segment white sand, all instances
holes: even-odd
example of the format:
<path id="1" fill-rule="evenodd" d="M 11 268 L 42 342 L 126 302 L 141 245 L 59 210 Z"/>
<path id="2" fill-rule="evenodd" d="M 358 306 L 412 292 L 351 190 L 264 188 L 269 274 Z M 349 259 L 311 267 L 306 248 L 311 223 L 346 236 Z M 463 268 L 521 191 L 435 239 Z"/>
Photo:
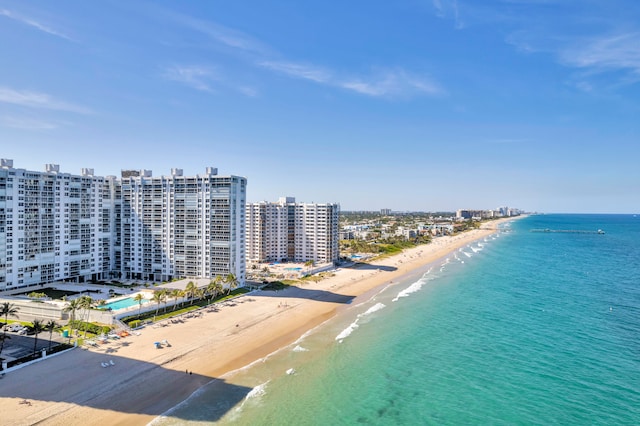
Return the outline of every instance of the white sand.
<path id="1" fill-rule="evenodd" d="M 444 257 L 455 250 L 494 232 L 495 226 L 504 219 L 487 224 L 492 228 L 471 231 L 456 236 L 436 239 L 434 243 L 413 248 L 395 256 L 370 263 L 377 266 L 395 267 L 395 270 L 355 269 L 342 269 L 330 278 L 277 292 L 258 292 L 237 298 L 234 306 L 222 306 L 218 312 L 210 312 L 164 327 L 149 327 L 142 330 L 140 336 L 132 336 L 89 350 L 77 349 L 7 374 L 0 381 L 0 423 L 7 425 L 29 425 L 37 423 L 47 425 L 144 425 L 185 399 L 194 391 L 211 380 L 263 357 L 293 342 L 305 332 L 330 318 L 347 298 L 360 295 L 388 283 L 417 268 Z M 166 340 L 172 345 L 156 350 L 154 342 Z M 102 367 L 100 363 L 113 360 L 116 366 Z M 30 404 L 20 403 L 26 399 Z"/>

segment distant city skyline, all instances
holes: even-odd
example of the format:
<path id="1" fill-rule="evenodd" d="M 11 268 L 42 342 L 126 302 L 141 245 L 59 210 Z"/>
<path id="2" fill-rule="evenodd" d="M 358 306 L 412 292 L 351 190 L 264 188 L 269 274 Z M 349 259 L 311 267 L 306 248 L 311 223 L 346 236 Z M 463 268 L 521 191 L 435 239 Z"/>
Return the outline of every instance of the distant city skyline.
<path id="1" fill-rule="evenodd" d="M 80 174 L 80 168 L 93 168 L 96 175 L 120 175 L 121 169 L 149 169 L 154 176 L 169 175 L 171 168 L 182 168 L 186 176 L 201 173 L 207 166 L 218 167 L 219 174 L 247 177 L 247 202 L 272 201 L 289 194 L 307 203 L 339 203 L 342 210 L 455 211 L 460 208 L 491 209 L 503 206 L 548 213 L 640 213 L 640 10 L 640 3 L 630 0 L 597 0 L 586 2 L 552 0 L 497 0 L 482 2 L 455 0 L 336 2 L 241 1 L 237 2 L 102 2 L 99 6 L 78 0 L 15 2 L 0 0 L 0 96 L 0 158 L 14 159 L 14 167 L 41 171 L 47 163 L 59 164 L 62 173 Z"/>

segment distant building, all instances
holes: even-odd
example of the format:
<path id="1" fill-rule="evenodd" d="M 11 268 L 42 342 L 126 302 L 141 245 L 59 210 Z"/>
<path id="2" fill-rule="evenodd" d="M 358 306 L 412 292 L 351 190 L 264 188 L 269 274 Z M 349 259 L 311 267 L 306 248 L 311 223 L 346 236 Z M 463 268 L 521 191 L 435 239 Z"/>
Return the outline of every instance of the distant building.
<path id="1" fill-rule="evenodd" d="M 329 263 L 339 260 L 339 230 L 338 226 L 339 216 L 339 205 L 328 203 L 321 204 L 307 203 L 297 203 L 293 197 L 281 197 L 278 202 L 270 202 L 264 201 L 247 204 L 246 226 L 247 232 L 247 260 L 255 262 L 290 261 L 295 262 L 305 262 L 311 260 L 318 263 Z"/>
<path id="2" fill-rule="evenodd" d="M 517 216 L 521 214 L 521 210 L 512 208 L 504 207 L 500 207 L 494 210 L 477 210 L 461 209 L 457 210 L 456 215 L 456 219 L 485 219 L 505 217 Z"/>
<path id="3" fill-rule="evenodd" d="M 380 211 L 381 215 L 386 216 L 390 215 L 392 210 L 390 209 L 388 209 L 384 208 L 386 209 L 381 209 Z"/>
<path id="4" fill-rule="evenodd" d="M 217 170 L 209 167 L 204 175 L 184 177 L 181 169 L 174 169 L 171 176 L 152 177 L 149 170 L 127 170 L 122 172 L 122 178 L 94 176 L 93 169 L 83 169 L 80 175 L 60 173 L 58 164 L 47 164 L 44 173 L 13 168 L 13 160 L 1 159 L 0 164 L 0 291 L 39 285 L 62 280 L 80 282 L 119 278 L 154 281 L 168 280 L 177 277 L 212 277 L 234 274 L 242 286 L 245 280 L 244 225 L 244 210 L 246 202 L 246 178 L 234 176 L 217 176 Z"/>

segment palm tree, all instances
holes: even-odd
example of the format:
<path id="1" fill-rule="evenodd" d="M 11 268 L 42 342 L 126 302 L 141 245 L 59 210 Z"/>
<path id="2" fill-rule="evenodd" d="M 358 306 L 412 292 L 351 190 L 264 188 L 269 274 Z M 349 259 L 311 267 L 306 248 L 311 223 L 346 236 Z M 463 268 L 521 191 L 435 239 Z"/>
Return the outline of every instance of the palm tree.
<path id="1" fill-rule="evenodd" d="M 223 294 L 224 288 L 222 283 L 223 279 L 221 276 L 217 276 L 215 282 L 215 286 L 216 296 Z"/>
<path id="2" fill-rule="evenodd" d="M 54 320 L 49 320 L 45 325 L 44 327 L 45 331 L 49 331 L 49 342 L 48 349 L 49 353 L 51 349 L 52 338 L 52 334 L 55 328 L 59 327 L 59 323 L 58 325 Z"/>
<path id="3" fill-rule="evenodd" d="M 231 290 L 236 288 L 238 284 L 238 281 L 236 277 L 233 273 L 229 273 L 224 280 L 224 282 L 228 284 L 227 293 L 227 295 L 229 295 L 231 291 Z"/>
<path id="4" fill-rule="evenodd" d="M 185 302 L 186 302 L 186 297 L 187 295 L 185 290 L 179 290 L 179 297 L 183 298 L 182 302 L 181 303 L 181 307 L 183 307 Z"/>
<path id="5" fill-rule="evenodd" d="M 197 287 L 193 281 L 189 281 L 186 286 L 185 291 L 188 296 L 190 299 L 190 304 L 194 303 L 193 302 L 193 299 L 195 292 L 197 289 Z"/>
<path id="6" fill-rule="evenodd" d="M 32 327 L 35 334 L 33 354 L 35 355 L 36 353 L 38 338 L 38 334 L 45 330 L 44 324 L 43 324 L 42 320 L 36 319 L 34 319 L 32 323 Z"/>
<path id="7" fill-rule="evenodd" d="M 163 312 L 166 312 L 168 295 L 168 290 L 166 289 L 161 289 L 159 292 L 161 296 L 161 300 L 165 305 L 163 309 Z"/>
<path id="8" fill-rule="evenodd" d="M 0 355 L 3 349 L 5 340 L 9 338 L 6 334 L 8 323 L 8 317 L 10 316 L 18 318 L 18 314 L 19 308 L 13 304 L 8 302 L 5 302 L 0 305 L 0 316 L 4 317 L 4 321 L 5 325 L 3 331 L 2 339 L 0 343 Z"/>
<path id="9" fill-rule="evenodd" d="M 209 305 L 212 301 L 216 297 L 223 292 L 223 287 L 221 283 L 222 277 L 220 276 L 216 276 L 216 278 L 210 282 L 206 288 L 206 291 L 209 296 L 210 294 Z"/>
<path id="10" fill-rule="evenodd" d="M 308 274 L 310 269 L 314 266 L 315 262 L 314 260 L 309 260 L 304 263 L 304 264 L 307 268 L 307 274 Z"/>
<path id="11" fill-rule="evenodd" d="M 152 300 L 157 303 L 157 306 L 156 311 L 154 315 L 154 322 L 156 317 L 161 303 L 163 299 L 163 296 L 160 291 L 155 291 L 153 295 Z"/>
<path id="12" fill-rule="evenodd" d="M 139 307 L 139 315 L 138 313 L 139 317 L 141 312 L 141 307 L 143 303 L 144 297 L 142 294 L 143 293 L 138 293 L 134 296 L 133 300 L 138 303 Z"/>
<path id="13" fill-rule="evenodd" d="M 175 301 L 173 311 L 174 309 L 175 311 L 178 300 L 181 296 L 181 290 L 177 289 L 172 289 L 170 292 L 170 297 L 174 299 Z"/>
<path id="14" fill-rule="evenodd" d="M 70 322 L 69 320 L 70 327 L 69 340 L 71 337 L 75 323 L 75 315 L 77 310 L 81 309 L 81 300 L 78 298 L 72 300 L 64 307 L 63 312 L 70 312 Z"/>
<path id="15" fill-rule="evenodd" d="M 199 299 L 197 300 L 202 300 L 206 295 L 206 290 L 203 288 L 197 288 L 195 292 L 195 296 Z"/>
<path id="16" fill-rule="evenodd" d="M 84 309 L 85 313 L 84 318 L 84 336 L 86 339 L 86 335 L 88 327 L 89 316 L 89 312 L 92 306 L 93 300 L 90 296 L 84 295 L 86 296 L 81 296 L 79 299 L 81 300 L 80 305 L 82 309 Z"/>

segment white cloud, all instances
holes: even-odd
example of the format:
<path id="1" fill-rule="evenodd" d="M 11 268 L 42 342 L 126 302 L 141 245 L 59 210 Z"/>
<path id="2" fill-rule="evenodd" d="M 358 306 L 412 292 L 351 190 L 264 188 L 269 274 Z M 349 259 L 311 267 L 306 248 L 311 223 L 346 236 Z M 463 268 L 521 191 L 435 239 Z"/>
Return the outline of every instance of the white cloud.
<path id="1" fill-rule="evenodd" d="M 459 6 L 457 0 L 432 0 L 432 3 L 435 10 L 437 18 L 445 19 L 449 16 L 453 17 L 455 29 L 464 29 L 464 23 L 460 20 Z"/>
<path id="2" fill-rule="evenodd" d="M 318 67 L 317 67 L 289 62 L 269 61 L 263 61 L 258 63 L 260 66 L 297 78 L 310 80 L 319 83 L 324 83 L 329 81 L 331 77 L 331 73 Z"/>
<path id="3" fill-rule="evenodd" d="M 640 81 L 640 32 L 630 32 L 588 37 L 573 37 L 556 35 L 549 33 L 542 35 L 535 32 L 519 31 L 509 35 L 506 39 L 507 43 L 511 44 L 521 51 L 527 53 L 545 53 L 553 55 L 558 63 L 566 67 L 581 70 L 572 77 L 571 85 L 584 92 L 590 92 L 594 90 L 594 81 L 588 81 L 597 75 L 615 72 L 619 73 L 616 85 L 634 84 Z"/>
<path id="4" fill-rule="evenodd" d="M 238 91 L 246 96 L 251 97 L 257 97 L 259 94 L 258 90 L 252 87 L 244 86 L 238 87 Z"/>
<path id="5" fill-rule="evenodd" d="M 194 30 L 206 35 L 215 41 L 231 49 L 232 53 L 258 67 L 294 78 L 311 81 L 318 84 L 345 89 L 361 94 L 378 97 L 425 95 L 440 95 L 445 92 L 429 78 L 412 75 L 400 69 L 385 71 L 369 77 L 344 77 L 334 70 L 313 64 L 284 59 L 268 45 L 242 32 L 213 23 L 181 15 L 170 14 L 173 19 Z M 210 83 L 216 77 L 211 71 L 200 67 L 174 67 L 167 70 L 166 77 L 181 82 L 199 90 L 212 91 Z M 257 96 L 257 90 L 241 85 L 235 89 L 248 96 Z M 456 21 L 458 21 L 458 11 L 457 0 L 446 0 L 454 12 Z M 440 0 L 435 0 L 434 5 L 441 6 Z"/>
<path id="6" fill-rule="evenodd" d="M 640 72 L 640 33 L 636 32 L 603 37 L 595 39 L 581 41 L 563 49 L 559 53 L 560 62 L 568 66 L 582 68 L 590 68 L 604 71 L 607 70 L 630 70 L 636 72 Z"/>
<path id="7" fill-rule="evenodd" d="M 344 77 L 326 69 L 309 65 L 290 62 L 263 61 L 258 64 L 265 68 L 293 77 L 312 81 L 316 83 L 346 89 L 361 94 L 374 97 L 411 97 L 415 95 L 440 95 L 445 92 L 436 84 L 426 77 L 419 77 L 411 74 L 401 69 L 385 70 L 379 71 L 370 76 Z"/>
<path id="8" fill-rule="evenodd" d="M 258 96 L 258 92 L 255 88 L 245 85 L 240 85 L 235 87 L 228 83 L 222 75 L 216 70 L 210 67 L 198 66 L 185 66 L 175 65 L 164 70 L 164 78 L 181 83 L 193 89 L 209 93 L 217 93 L 215 86 L 230 88 L 249 97 L 254 97 Z"/>
<path id="9" fill-rule="evenodd" d="M 182 83 L 196 90 L 213 93 L 214 91 L 210 83 L 218 79 L 213 70 L 209 68 L 196 66 L 174 66 L 165 70 L 164 76 L 168 79 Z"/>
<path id="10" fill-rule="evenodd" d="M 90 109 L 55 99 L 48 94 L 28 91 L 20 91 L 5 87 L 0 87 L 0 102 L 32 108 L 37 108 L 64 111 L 82 114 L 90 114 L 93 112 Z"/>
<path id="11" fill-rule="evenodd" d="M 262 56 L 268 54 L 270 48 L 263 43 L 247 34 L 209 21 L 205 21 L 187 16 L 172 13 L 170 17 L 191 29 L 207 36 L 226 47 L 245 53 L 249 53 Z"/>
<path id="12" fill-rule="evenodd" d="M 420 77 L 412 75 L 401 69 L 396 69 L 379 72 L 375 75 L 368 78 L 358 78 L 346 80 L 338 83 L 340 87 L 373 97 L 410 97 L 414 95 L 426 95 L 435 96 L 444 94 L 444 91 L 436 84 L 426 77 Z"/>
<path id="13" fill-rule="evenodd" d="M 8 18 L 32 27 L 37 29 L 48 34 L 68 40 L 73 42 L 73 39 L 65 34 L 59 31 L 53 29 L 32 19 L 15 13 L 5 9 L 0 9 L 0 16 L 4 16 Z"/>

